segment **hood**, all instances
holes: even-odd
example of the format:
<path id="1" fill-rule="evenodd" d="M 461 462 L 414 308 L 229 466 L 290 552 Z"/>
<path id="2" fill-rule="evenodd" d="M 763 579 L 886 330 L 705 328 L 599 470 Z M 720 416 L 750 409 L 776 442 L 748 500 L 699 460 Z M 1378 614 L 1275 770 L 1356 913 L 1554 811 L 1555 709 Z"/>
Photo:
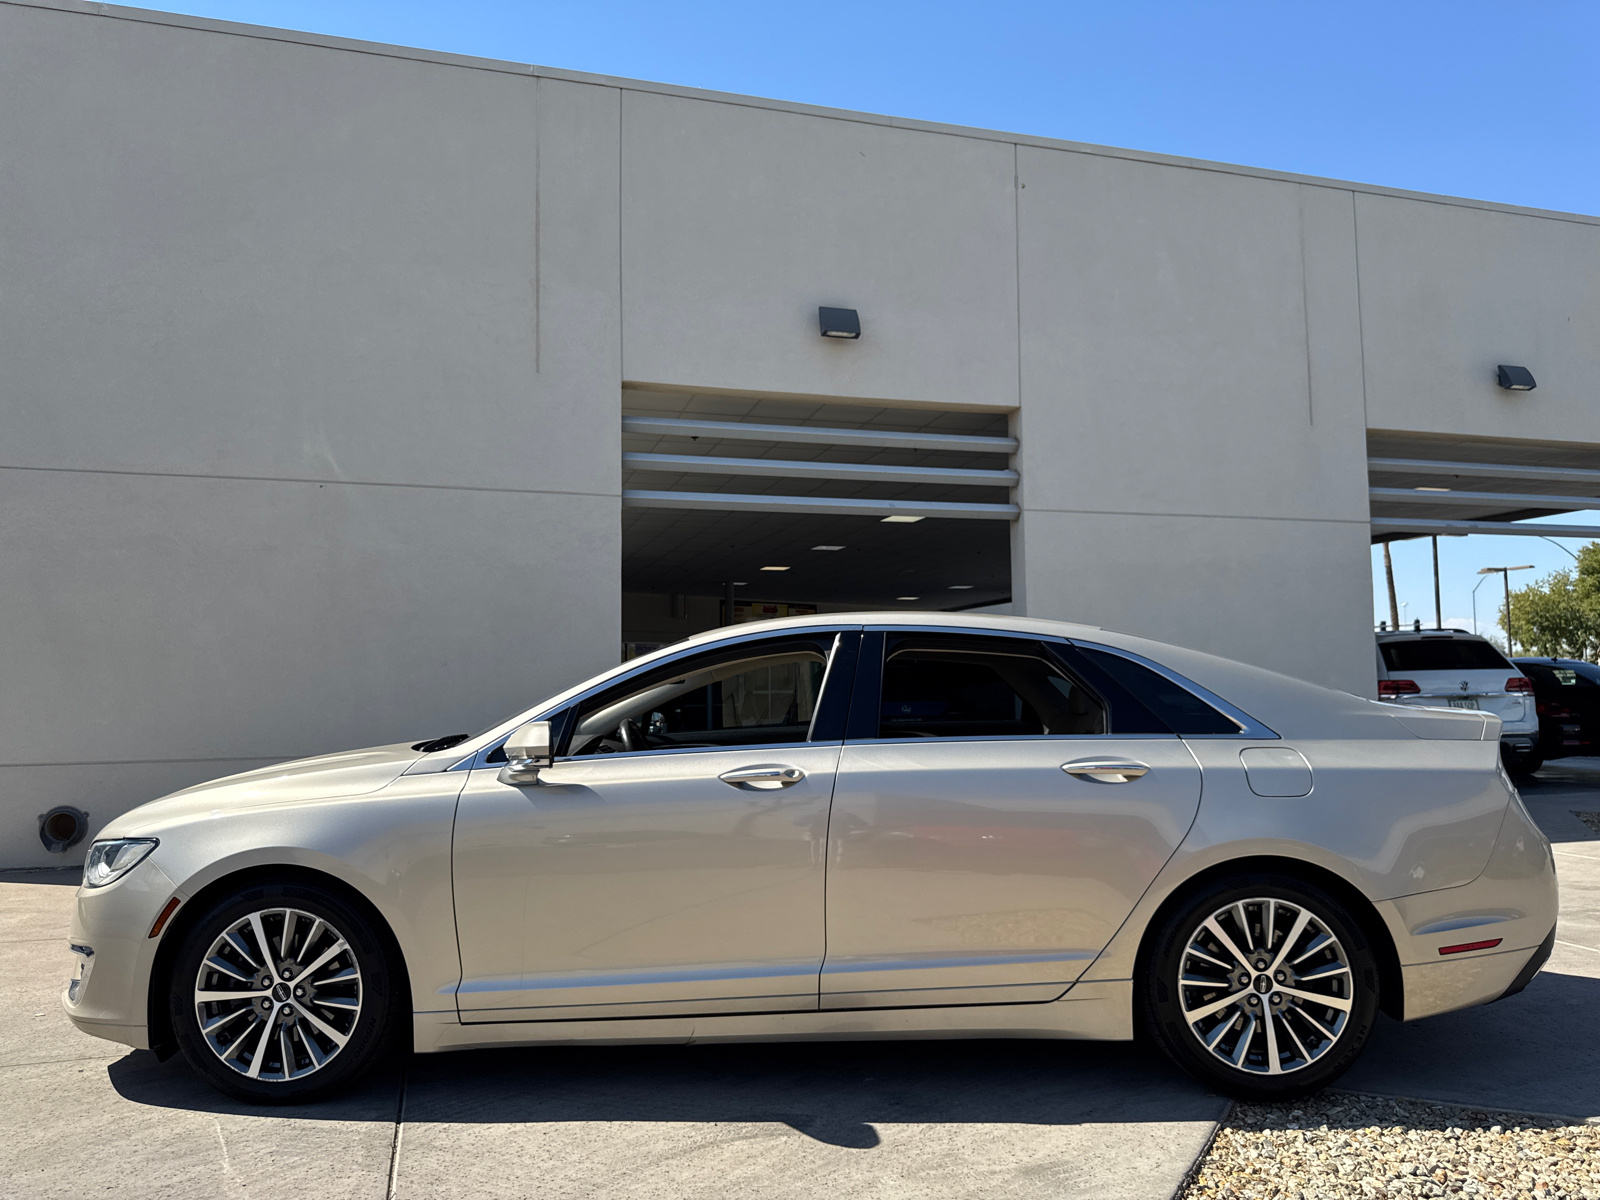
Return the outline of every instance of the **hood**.
<path id="1" fill-rule="evenodd" d="M 167 823 L 229 810 L 367 794 L 389 785 L 422 755 L 406 742 L 291 761 L 198 784 L 146 803 L 117 818 L 97 834 L 97 838 L 139 835 Z"/>

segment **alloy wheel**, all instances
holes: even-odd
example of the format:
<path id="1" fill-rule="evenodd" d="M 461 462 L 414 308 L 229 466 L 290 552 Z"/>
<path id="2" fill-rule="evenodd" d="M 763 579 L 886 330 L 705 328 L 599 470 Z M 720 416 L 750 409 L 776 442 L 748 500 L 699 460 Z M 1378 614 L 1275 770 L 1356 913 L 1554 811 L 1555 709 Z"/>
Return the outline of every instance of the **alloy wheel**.
<path id="1" fill-rule="evenodd" d="M 1205 1051 L 1231 1068 L 1260 1075 L 1282 1075 L 1300 1071 L 1321 1059 L 1339 1042 L 1353 1008 L 1353 974 L 1344 948 L 1326 924 L 1307 907 L 1282 899 L 1262 897 L 1233 902 L 1209 914 L 1191 933 L 1180 958 L 1177 992 L 1184 1022 Z"/>
<path id="2" fill-rule="evenodd" d="M 213 942 L 199 968 L 192 1005 L 202 1038 L 221 1062 L 247 1079 L 280 1082 L 299 1079 L 320 1070 L 340 1054 L 354 1032 L 362 1010 L 363 990 L 359 963 L 346 937 L 323 918 L 291 907 L 257 910 L 232 922 Z"/>

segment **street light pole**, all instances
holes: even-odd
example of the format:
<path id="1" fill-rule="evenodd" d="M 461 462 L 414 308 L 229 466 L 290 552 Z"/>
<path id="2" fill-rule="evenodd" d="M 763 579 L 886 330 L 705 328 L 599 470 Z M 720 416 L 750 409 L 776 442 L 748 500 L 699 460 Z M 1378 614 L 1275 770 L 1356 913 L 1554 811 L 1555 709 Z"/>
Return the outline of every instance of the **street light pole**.
<path id="1" fill-rule="evenodd" d="M 1508 657 L 1516 651 L 1512 634 L 1511 611 L 1509 588 L 1509 570 L 1502 572 L 1505 597 L 1505 626 L 1507 635 Z"/>
<path id="2" fill-rule="evenodd" d="M 1434 629 L 1443 629 L 1445 625 L 1445 612 L 1438 602 L 1438 538 L 1434 538 Z"/>
<path id="3" fill-rule="evenodd" d="M 1505 626 L 1507 638 L 1507 656 L 1510 657 L 1515 651 L 1511 622 L 1511 607 L 1509 589 L 1509 572 L 1514 570 L 1533 569 L 1533 564 L 1493 567 L 1486 567 L 1479 570 L 1478 575 L 1488 575 L 1494 573 L 1502 573 L 1505 590 Z M 1474 622 L 1476 630 L 1475 606 L 1474 604 Z"/>

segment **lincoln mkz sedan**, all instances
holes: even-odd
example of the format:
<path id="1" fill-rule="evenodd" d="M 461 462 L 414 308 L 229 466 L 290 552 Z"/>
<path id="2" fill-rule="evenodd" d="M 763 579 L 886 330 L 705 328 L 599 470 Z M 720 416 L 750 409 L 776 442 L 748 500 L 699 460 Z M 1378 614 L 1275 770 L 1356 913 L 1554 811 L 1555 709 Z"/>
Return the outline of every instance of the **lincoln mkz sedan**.
<path id="1" fill-rule="evenodd" d="M 1243 1098 L 1293 1097 L 1328 1084 L 1359 1055 L 1380 1010 L 1405 1021 L 1493 1001 L 1523 989 L 1552 950 L 1557 899 L 1552 854 L 1500 763 L 1500 720 L 1490 712 L 1386 705 L 1193 651 L 1091 628 L 1039 620 L 918 613 L 796 618 L 715 630 L 626 663 L 481 733 L 330 755 L 228 777 L 149 802 L 112 822 L 91 847 L 70 936 L 77 964 L 62 1003 L 81 1030 L 187 1062 L 222 1092 L 259 1102 L 303 1100 L 341 1086 L 392 1051 L 564 1043 L 990 1037 L 1125 1040 L 1142 1031 L 1203 1082 Z"/>

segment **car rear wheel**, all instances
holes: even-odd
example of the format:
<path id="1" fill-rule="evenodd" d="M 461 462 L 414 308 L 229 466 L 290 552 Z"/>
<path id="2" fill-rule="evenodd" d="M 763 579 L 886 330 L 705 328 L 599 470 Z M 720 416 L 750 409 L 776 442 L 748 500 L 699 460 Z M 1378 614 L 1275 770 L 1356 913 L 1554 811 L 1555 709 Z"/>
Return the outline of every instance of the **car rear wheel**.
<path id="1" fill-rule="evenodd" d="M 1262 874 L 1224 880 L 1187 899 L 1159 928 L 1136 987 L 1142 1025 L 1173 1059 L 1204 1082 L 1240 1099 L 1291 1099 L 1326 1087 L 1356 1060 L 1371 1033 L 1379 998 L 1376 960 L 1359 925 L 1338 901 L 1314 886 L 1283 876 Z"/>
<path id="2" fill-rule="evenodd" d="M 369 919 L 333 891 L 306 884 L 254 885 L 211 906 L 189 929 L 179 951 L 169 990 L 169 1013 L 177 1041 L 189 1065 L 218 1090 L 254 1104 L 305 1102 L 344 1086 L 375 1064 L 391 1047 L 402 1016 L 396 971 L 382 937 Z"/>

